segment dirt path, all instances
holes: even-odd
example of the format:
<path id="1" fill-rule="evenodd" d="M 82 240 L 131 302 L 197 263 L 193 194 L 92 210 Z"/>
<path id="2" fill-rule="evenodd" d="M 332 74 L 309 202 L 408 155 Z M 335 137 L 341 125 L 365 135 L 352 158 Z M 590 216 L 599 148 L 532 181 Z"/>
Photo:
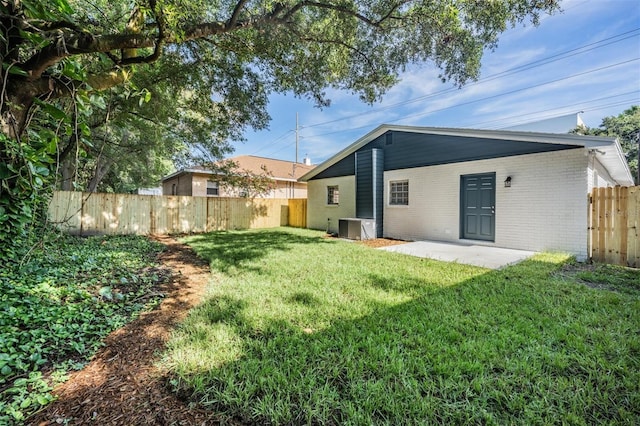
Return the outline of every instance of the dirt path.
<path id="1" fill-rule="evenodd" d="M 156 366 L 158 354 L 162 352 L 171 330 L 203 296 L 209 277 L 208 265 L 196 256 L 190 248 L 166 236 L 156 236 L 156 240 L 166 245 L 166 249 L 160 256 L 160 262 L 174 271 L 174 277 L 162 290 L 166 295 L 161 304 L 151 312 L 143 313 L 138 319 L 109 335 L 106 340 L 106 344 L 85 368 L 70 375 L 69 380 L 57 387 L 54 392 L 59 399 L 28 420 L 30 425 L 84 424 L 89 423 L 103 425 L 202 425 L 221 424 L 220 417 L 207 411 L 190 408 L 182 401 L 167 391 L 164 372 Z"/>

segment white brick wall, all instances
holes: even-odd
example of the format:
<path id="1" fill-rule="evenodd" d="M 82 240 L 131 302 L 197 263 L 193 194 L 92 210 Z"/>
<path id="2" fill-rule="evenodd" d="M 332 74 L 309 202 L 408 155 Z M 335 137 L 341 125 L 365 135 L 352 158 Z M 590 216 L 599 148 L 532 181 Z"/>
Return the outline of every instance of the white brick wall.
<path id="1" fill-rule="evenodd" d="M 307 187 L 308 203 L 307 224 L 308 228 L 315 229 L 326 230 L 329 224 L 329 232 L 338 233 L 339 218 L 346 218 L 355 217 L 355 176 L 345 176 L 347 177 L 329 178 L 309 181 Z M 327 186 L 333 186 L 338 184 L 339 190 L 339 205 L 327 205 Z"/>
<path id="2" fill-rule="evenodd" d="M 616 186 L 615 180 L 610 176 L 608 172 L 604 167 L 598 160 L 598 155 L 593 151 L 590 155 L 588 163 L 588 191 L 590 194 L 594 187 L 610 187 Z"/>
<path id="3" fill-rule="evenodd" d="M 500 247 L 538 251 L 547 250 L 569 252 L 582 259 L 587 255 L 587 223 L 588 157 L 584 148 L 536 154 L 384 172 L 385 189 L 384 232 L 385 237 L 414 240 L 427 239 L 445 241 L 460 241 L 460 175 L 486 173 L 496 172 L 496 230 L 495 243 L 487 243 Z M 409 206 L 388 206 L 389 180 L 409 179 Z M 512 177 L 511 188 L 504 188 L 504 181 L 508 175 Z"/>

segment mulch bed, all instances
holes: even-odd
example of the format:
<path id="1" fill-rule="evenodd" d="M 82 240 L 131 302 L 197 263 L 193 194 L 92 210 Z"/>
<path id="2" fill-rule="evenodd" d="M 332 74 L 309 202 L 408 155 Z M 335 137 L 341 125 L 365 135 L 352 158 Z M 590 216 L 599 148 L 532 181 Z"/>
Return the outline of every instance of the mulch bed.
<path id="1" fill-rule="evenodd" d="M 408 241 L 394 239 L 388 238 L 374 238 L 376 239 L 360 240 L 348 240 L 350 241 L 373 248 L 377 248 L 395 245 L 404 244 L 408 242 Z M 331 239 L 341 239 L 333 235 L 327 234 L 324 238 Z"/>
<path id="2" fill-rule="evenodd" d="M 360 244 L 373 248 L 377 248 L 391 246 L 395 245 L 406 244 L 408 241 L 385 238 L 375 238 L 377 239 L 364 240 L 357 242 Z"/>
<path id="3" fill-rule="evenodd" d="M 41 426 L 62 424 L 131 425 L 197 425 L 230 424 L 228 419 L 206 410 L 189 406 L 175 395 L 169 392 L 166 373 L 158 365 L 158 357 L 162 352 L 174 326 L 185 317 L 188 311 L 202 300 L 210 276 L 208 265 L 196 256 L 190 248 L 166 236 L 155 236 L 156 240 L 166 245 L 166 250 L 160 254 L 160 261 L 173 271 L 172 280 L 161 289 L 166 296 L 158 307 L 152 311 L 141 314 L 139 318 L 109 335 L 105 345 L 84 369 L 70 374 L 69 379 L 53 391 L 58 399 L 30 418 L 28 424 Z"/>

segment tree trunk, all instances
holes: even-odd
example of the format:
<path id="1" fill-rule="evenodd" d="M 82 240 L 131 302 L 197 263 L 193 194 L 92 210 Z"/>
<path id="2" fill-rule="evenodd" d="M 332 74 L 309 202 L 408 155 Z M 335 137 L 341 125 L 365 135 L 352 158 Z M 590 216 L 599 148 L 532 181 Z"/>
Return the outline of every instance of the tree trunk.
<path id="1" fill-rule="evenodd" d="M 60 189 L 64 191 L 72 191 L 75 189 L 76 177 L 77 167 L 76 169 L 76 164 L 73 158 L 67 158 L 60 163 L 60 174 L 61 176 Z"/>
<path id="2" fill-rule="evenodd" d="M 103 160 L 99 157 L 92 177 L 87 186 L 86 191 L 89 192 L 96 192 L 98 186 L 107 174 L 114 162 L 110 159 Z"/>

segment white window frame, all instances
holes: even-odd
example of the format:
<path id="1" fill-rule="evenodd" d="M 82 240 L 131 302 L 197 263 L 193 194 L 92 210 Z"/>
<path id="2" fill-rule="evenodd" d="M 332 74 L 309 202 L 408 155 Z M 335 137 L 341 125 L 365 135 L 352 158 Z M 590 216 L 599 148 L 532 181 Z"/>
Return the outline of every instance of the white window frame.
<path id="1" fill-rule="evenodd" d="M 328 185 L 327 188 L 327 198 L 326 196 L 327 205 L 331 206 L 335 206 L 339 205 L 339 186 L 337 185 Z"/>
<path id="2" fill-rule="evenodd" d="M 395 181 L 389 181 L 389 206 L 409 206 L 409 180 L 397 180 Z"/>
<path id="3" fill-rule="evenodd" d="M 219 196 L 220 192 L 220 189 L 219 182 L 210 180 L 207 180 L 206 187 L 206 195 L 212 197 Z M 215 193 L 210 194 L 209 191 L 210 189 L 215 190 Z"/>

